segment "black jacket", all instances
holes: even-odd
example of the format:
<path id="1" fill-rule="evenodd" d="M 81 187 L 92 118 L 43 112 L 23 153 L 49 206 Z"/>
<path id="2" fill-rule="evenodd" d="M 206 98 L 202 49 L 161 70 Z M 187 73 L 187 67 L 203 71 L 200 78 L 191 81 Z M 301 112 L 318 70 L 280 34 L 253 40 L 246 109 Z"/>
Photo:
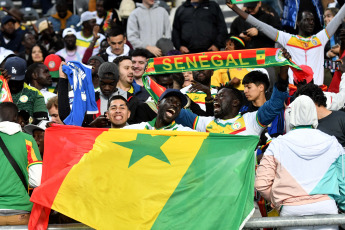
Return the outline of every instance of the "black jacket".
<path id="1" fill-rule="evenodd" d="M 251 41 L 245 41 L 246 47 L 248 49 L 263 48 L 274 47 L 275 42 L 259 31 L 257 36 L 252 37 Z M 233 22 L 231 25 L 231 32 L 230 30 L 231 35 L 238 36 L 243 32 L 253 27 L 253 26 L 245 21 L 245 20 L 238 16 Z M 280 21 L 275 19 L 275 17 L 262 11 L 260 8 L 256 15 L 251 15 L 253 16 L 257 19 L 263 22 L 276 28 L 276 29 L 280 29 L 281 27 Z"/>
<path id="2" fill-rule="evenodd" d="M 190 1 L 185 1 L 177 10 L 174 19 L 173 25 L 172 38 L 175 48 L 179 50 L 181 46 L 186 46 L 191 53 L 207 51 L 210 46 L 213 45 L 217 46 L 219 49 L 224 47 L 227 34 L 227 29 L 223 14 L 219 6 L 216 2 L 210 1 L 200 2 L 197 8 L 194 8 Z"/>

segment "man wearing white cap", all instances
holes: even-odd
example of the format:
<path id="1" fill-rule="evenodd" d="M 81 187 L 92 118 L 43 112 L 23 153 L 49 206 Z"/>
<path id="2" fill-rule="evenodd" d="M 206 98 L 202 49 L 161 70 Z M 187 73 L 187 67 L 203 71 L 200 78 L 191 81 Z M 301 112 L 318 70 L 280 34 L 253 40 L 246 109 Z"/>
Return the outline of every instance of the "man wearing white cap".
<path id="1" fill-rule="evenodd" d="M 84 52 L 83 48 L 76 45 L 76 33 L 75 29 L 71 28 L 65 28 L 62 35 L 64 41 L 65 47 L 57 52 L 56 51 L 56 55 L 58 55 L 64 58 L 66 62 L 71 61 L 75 61 L 82 62 L 82 57 L 83 59 Z"/>
<path id="2" fill-rule="evenodd" d="M 76 43 L 77 46 L 81 47 L 82 52 L 81 55 L 85 55 L 84 54 L 85 51 L 88 47 L 93 46 L 93 51 L 92 56 L 93 56 L 99 53 L 100 45 L 101 41 L 105 39 L 104 35 L 97 32 L 97 36 L 95 36 L 97 28 L 99 29 L 99 27 L 96 23 L 96 12 L 93 12 L 87 11 L 83 13 L 82 12 L 80 23 L 76 26 L 82 26 L 82 30 L 76 33 L 77 42 Z M 100 37 L 97 39 L 98 35 Z M 95 26 L 95 31 L 94 29 Z"/>

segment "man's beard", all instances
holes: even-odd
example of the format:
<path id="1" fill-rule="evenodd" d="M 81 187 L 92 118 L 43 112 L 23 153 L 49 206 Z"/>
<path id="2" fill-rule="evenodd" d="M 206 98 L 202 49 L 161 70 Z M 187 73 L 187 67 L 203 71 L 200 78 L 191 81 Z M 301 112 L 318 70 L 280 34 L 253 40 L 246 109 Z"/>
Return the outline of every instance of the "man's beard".
<path id="1" fill-rule="evenodd" d="M 71 45 L 67 45 L 66 43 L 66 49 L 70 51 L 73 51 L 77 49 L 75 48 L 77 48 L 75 44 Z"/>
<path id="2" fill-rule="evenodd" d="M 9 39 L 9 40 L 13 40 L 16 36 L 15 30 L 12 34 L 10 34 L 4 31 L 2 31 L 2 32 L 4 36 L 5 37 Z"/>

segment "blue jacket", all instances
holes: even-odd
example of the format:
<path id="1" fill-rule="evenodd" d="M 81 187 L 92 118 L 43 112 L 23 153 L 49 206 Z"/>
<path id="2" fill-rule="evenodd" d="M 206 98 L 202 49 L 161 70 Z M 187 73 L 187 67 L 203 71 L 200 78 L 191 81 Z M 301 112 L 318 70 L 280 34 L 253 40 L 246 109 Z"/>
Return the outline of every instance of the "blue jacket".
<path id="1" fill-rule="evenodd" d="M 77 25 L 80 21 L 80 17 L 77 15 L 73 15 L 69 10 L 66 17 L 68 17 L 66 21 L 66 28 L 73 26 L 78 32 L 79 28 Z M 48 16 L 48 20 L 52 23 L 53 29 L 56 32 L 60 32 L 61 28 L 61 22 L 59 18 L 57 13 L 55 14 L 54 14 L 49 17 Z"/>

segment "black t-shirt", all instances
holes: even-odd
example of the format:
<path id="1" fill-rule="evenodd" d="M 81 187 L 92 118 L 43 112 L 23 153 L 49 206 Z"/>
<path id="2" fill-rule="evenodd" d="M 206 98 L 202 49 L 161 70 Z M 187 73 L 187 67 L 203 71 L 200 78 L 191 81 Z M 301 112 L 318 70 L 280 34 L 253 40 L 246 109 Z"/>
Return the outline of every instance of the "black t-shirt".
<path id="1" fill-rule="evenodd" d="M 326 117 L 323 118 L 319 120 L 319 124 L 317 128 L 318 129 L 330 135 L 335 136 L 340 144 L 344 147 L 345 147 L 345 112 L 339 111 L 332 111 L 332 113 Z"/>

